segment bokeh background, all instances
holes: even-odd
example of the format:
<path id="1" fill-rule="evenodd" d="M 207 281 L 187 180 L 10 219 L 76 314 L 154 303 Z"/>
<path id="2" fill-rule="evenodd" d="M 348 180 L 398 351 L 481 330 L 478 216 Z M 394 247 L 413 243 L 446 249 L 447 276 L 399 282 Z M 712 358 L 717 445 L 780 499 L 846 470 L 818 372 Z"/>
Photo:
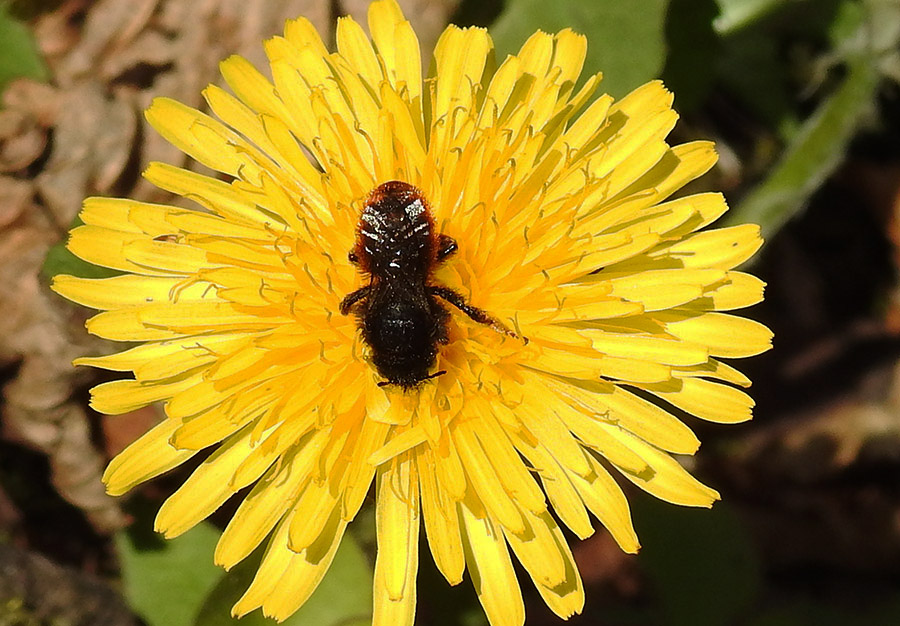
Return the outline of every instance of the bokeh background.
<path id="1" fill-rule="evenodd" d="M 675 92 L 681 120 L 670 141 L 715 139 L 721 156 L 717 167 L 688 190 L 723 190 L 733 208 L 721 223 L 758 222 L 768 242 L 750 266 L 768 283 L 766 302 L 747 312 L 775 330 L 775 351 L 739 364 L 754 379 L 755 421 L 734 428 L 689 421 L 705 443 L 687 466 L 724 496 L 711 511 L 678 508 L 629 490 L 642 553 L 623 555 L 604 531 L 573 546 L 588 589 L 587 607 L 572 625 L 900 625 L 900 51 L 900 0 L 399 0 L 428 50 L 447 22 L 489 27 L 500 55 L 515 50 L 532 31 L 572 27 L 590 38 L 586 71 L 604 71 L 603 89 L 616 96 L 658 76 Z M 280 32 L 285 18 L 306 15 L 332 40 L 334 17 L 350 13 L 363 23 L 367 0 L 0 0 L 0 583 L 0 626 L 212 626 L 230 623 L 228 608 L 250 579 L 252 562 L 227 575 L 212 565 L 212 548 L 232 505 L 176 541 L 164 542 L 151 533 L 153 513 L 191 469 L 178 470 L 119 500 L 105 496 L 99 478 L 106 461 L 161 417 L 155 408 L 108 419 L 88 410 L 86 390 L 104 374 L 71 368 L 72 357 L 111 349 L 83 331 L 87 311 L 64 302 L 47 290 L 48 277 L 61 271 L 84 275 L 98 271 L 79 264 L 59 246 L 86 195 L 100 194 L 167 202 L 173 200 L 139 179 L 151 159 L 186 165 L 186 158 L 147 128 L 140 113 L 154 96 L 168 96 L 202 108 L 201 88 L 218 79 L 217 61 L 237 52 L 264 67 L 261 40 Z M 363 513 L 314 599 L 285 624 L 327 626 L 365 625 L 371 610 L 372 515 Z M 469 584 L 448 588 L 426 556 L 419 577 L 418 624 L 482 626 L 486 623 Z M 560 624 L 525 582 L 529 626 Z M 239 622 L 244 626 L 270 624 L 256 613 Z"/>

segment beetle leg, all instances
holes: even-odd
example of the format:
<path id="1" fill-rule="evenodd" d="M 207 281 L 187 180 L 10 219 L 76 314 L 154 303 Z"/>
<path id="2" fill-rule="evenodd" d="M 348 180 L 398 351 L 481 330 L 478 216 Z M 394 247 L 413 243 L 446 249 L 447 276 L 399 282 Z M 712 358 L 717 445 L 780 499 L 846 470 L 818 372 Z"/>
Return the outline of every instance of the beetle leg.
<path id="1" fill-rule="evenodd" d="M 473 320 L 479 323 L 489 326 L 498 332 L 517 339 L 521 339 L 524 343 L 528 344 L 528 339 L 520 336 L 501 322 L 483 310 L 468 304 L 463 296 L 450 288 L 439 286 L 428 286 L 429 293 L 439 297 L 453 305 Z"/>
<path id="2" fill-rule="evenodd" d="M 447 235 L 441 234 L 438 236 L 437 261 L 442 261 L 453 254 L 458 250 L 458 244 L 453 238 Z"/>
<path id="3" fill-rule="evenodd" d="M 370 291 L 370 286 L 367 285 L 351 293 L 344 297 L 340 304 L 340 311 L 342 315 L 347 315 L 355 304 L 368 296 Z"/>

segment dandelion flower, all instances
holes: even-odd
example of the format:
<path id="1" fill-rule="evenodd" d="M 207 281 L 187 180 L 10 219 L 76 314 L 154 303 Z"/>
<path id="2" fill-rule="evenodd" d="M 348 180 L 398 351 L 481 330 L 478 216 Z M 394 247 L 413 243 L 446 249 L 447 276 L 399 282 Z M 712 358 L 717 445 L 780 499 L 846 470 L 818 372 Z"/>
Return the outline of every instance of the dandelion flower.
<path id="1" fill-rule="evenodd" d="M 700 442 L 672 410 L 722 424 L 749 420 L 753 401 L 741 390 L 750 380 L 719 359 L 754 355 L 770 348 L 771 332 L 755 322 L 726 313 L 761 301 L 764 283 L 735 269 L 761 246 L 759 228 L 751 225 L 701 231 L 728 208 L 719 193 L 666 198 L 708 170 L 717 160 L 711 143 L 694 142 L 672 147 L 664 140 L 676 121 L 671 94 L 658 82 L 648 83 L 617 102 L 597 92 L 599 74 L 576 89 L 586 50 L 585 38 L 569 30 L 532 35 L 517 54 L 497 61 L 485 29 L 448 27 L 435 47 L 432 77 L 423 80 L 418 40 L 394 0 L 376 0 L 369 9 L 370 38 L 350 17 L 338 20 L 336 52 L 329 52 L 310 22 L 288 21 L 284 35 L 265 42 L 272 80 L 234 56 L 220 66 L 231 93 L 212 85 L 203 92 L 213 117 L 168 99 L 156 99 L 145 116 L 162 136 L 219 176 L 153 162 L 144 174 L 152 184 L 199 204 L 198 210 L 109 198 L 89 198 L 67 245 L 78 257 L 122 273 L 96 281 L 60 275 L 53 289 L 74 301 L 102 311 L 86 323 L 95 336 L 139 344 L 116 355 L 78 359 L 78 363 L 134 375 L 96 386 L 91 406 L 116 415 L 163 401 L 167 418 L 113 459 L 104 477 L 110 493 L 119 495 L 205 451 L 210 454 L 159 510 L 155 527 L 169 538 L 192 528 L 240 490 L 252 486 L 219 540 L 214 560 L 229 569 L 266 542 L 258 573 L 233 610 L 239 616 L 256 609 L 281 620 L 300 608 L 322 579 L 348 526 L 375 482 L 377 546 L 374 625 L 413 624 L 420 537 L 424 529 L 433 560 L 451 585 L 469 576 L 492 626 L 519 625 L 525 611 L 512 560 L 519 560 L 550 609 L 565 618 L 583 609 L 584 588 L 560 526 L 583 538 L 594 533 L 592 514 L 627 553 L 639 548 L 619 479 L 626 479 L 659 498 L 681 505 L 709 507 L 719 494 L 691 477 L 671 455 L 692 455 Z M 439 346 L 434 369 L 446 372 L 408 388 L 383 384 L 354 317 L 339 314 L 341 299 L 366 284 L 367 278 L 349 261 L 363 204 L 374 188 L 393 179 L 416 187 L 430 205 L 436 230 L 456 240 L 459 250 L 431 277 L 518 334 L 506 335 L 449 307 L 447 344 Z"/>

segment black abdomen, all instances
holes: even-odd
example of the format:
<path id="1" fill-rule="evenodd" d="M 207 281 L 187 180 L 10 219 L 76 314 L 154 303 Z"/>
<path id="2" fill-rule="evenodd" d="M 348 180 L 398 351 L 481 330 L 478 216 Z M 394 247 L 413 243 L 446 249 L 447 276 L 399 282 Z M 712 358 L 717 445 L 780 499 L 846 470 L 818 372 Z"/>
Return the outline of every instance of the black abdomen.
<path id="1" fill-rule="evenodd" d="M 377 369 L 390 381 L 405 387 L 412 387 L 427 377 L 436 360 L 437 344 L 446 341 L 448 314 L 435 299 L 413 282 L 401 282 L 374 284 L 365 308 L 361 313 L 363 338 L 372 349 L 372 360 Z"/>

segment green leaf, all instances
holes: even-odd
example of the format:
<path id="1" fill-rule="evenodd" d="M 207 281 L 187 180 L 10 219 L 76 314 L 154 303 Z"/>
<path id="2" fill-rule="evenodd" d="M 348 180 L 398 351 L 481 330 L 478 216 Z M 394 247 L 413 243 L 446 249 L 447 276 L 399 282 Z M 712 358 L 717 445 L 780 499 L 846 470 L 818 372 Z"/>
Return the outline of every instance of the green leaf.
<path id="1" fill-rule="evenodd" d="M 785 4 L 787 0 L 717 0 L 721 12 L 714 23 L 715 30 L 721 34 L 729 34 L 757 21 L 779 6 Z"/>
<path id="2" fill-rule="evenodd" d="M 836 13 L 827 28 L 828 39 L 833 47 L 839 48 L 853 42 L 860 28 L 866 17 L 866 10 L 861 2 L 847 0 L 842 2 L 837 6 Z"/>
<path id="3" fill-rule="evenodd" d="M 662 613 L 648 623 L 663 623 L 671 626 L 724 625 L 739 623 L 754 604 L 762 584 L 761 567 L 748 534 L 737 514 L 724 503 L 716 503 L 712 510 L 677 507 L 642 495 L 633 501 L 635 526 L 643 546 L 637 560 L 655 592 Z"/>
<path id="4" fill-rule="evenodd" d="M 750 222 L 760 224 L 763 238 L 768 238 L 802 209 L 810 197 L 843 160 L 846 149 L 860 122 L 873 102 L 879 82 L 879 70 L 868 56 L 859 56 L 848 64 L 848 73 L 841 84 L 802 125 L 781 159 L 767 179 L 750 192 L 726 217 L 724 226 Z"/>
<path id="5" fill-rule="evenodd" d="M 767 29 L 751 28 L 731 36 L 723 41 L 722 53 L 716 64 L 717 81 L 746 108 L 770 127 L 788 126 L 795 115 L 795 89 L 790 80 L 790 67 L 785 63 L 779 50 L 779 42 Z"/>
<path id="6" fill-rule="evenodd" d="M 360 626 L 371 623 L 373 597 L 372 590 L 373 571 L 364 553 L 351 534 L 346 534 L 326 575 L 312 596 L 293 616 L 282 622 L 282 626 Z M 261 611 L 255 611 L 238 620 L 231 618 L 230 610 L 251 583 L 260 561 L 262 550 L 258 551 L 233 568 L 218 584 L 206 598 L 193 626 L 273 626 L 275 622 L 262 616 Z"/>
<path id="7" fill-rule="evenodd" d="M 209 594 L 205 598 L 194 622 L 194 626 L 224 626 L 232 624 L 243 626 L 271 626 L 275 623 L 262 615 L 261 611 L 255 611 L 238 620 L 231 617 L 231 608 L 244 593 L 254 577 L 260 561 L 260 549 L 258 551 L 233 568 L 223 576 Z"/>
<path id="8" fill-rule="evenodd" d="M 675 93 L 677 109 L 683 113 L 695 110 L 702 104 L 714 83 L 716 62 L 721 54 L 721 40 L 713 30 L 712 23 L 717 13 L 716 0 L 671 0 L 668 11 L 665 30 L 669 49 L 663 74 L 663 79 L 667 87 Z"/>
<path id="9" fill-rule="evenodd" d="M 25 77 L 40 80 L 45 80 L 49 77 L 47 69 L 39 54 L 33 38 L 27 26 L 11 17 L 5 2 L 0 2 L 0 92 L 14 79 Z"/>
<path id="10" fill-rule="evenodd" d="M 211 524 L 202 523 L 178 538 L 166 540 L 152 531 L 152 514 L 141 515 L 133 526 L 116 534 L 115 543 L 121 564 L 125 597 L 134 611 L 150 626 L 190 626 L 208 593 L 212 590 L 225 572 L 213 563 L 214 548 L 220 534 Z"/>
<path id="11" fill-rule="evenodd" d="M 660 74 L 666 56 L 664 25 L 668 0 L 590 0 L 507 0 L 505 9 L 490 30 L 498 52 L 498 61 L 518 51 L 527 38 L 538 29 L 553 33 L 568 27 L 587 36 L 588 48 L 583 75 L 603 71 L 604 78 L 601 88 L 617 98 Z"/>

